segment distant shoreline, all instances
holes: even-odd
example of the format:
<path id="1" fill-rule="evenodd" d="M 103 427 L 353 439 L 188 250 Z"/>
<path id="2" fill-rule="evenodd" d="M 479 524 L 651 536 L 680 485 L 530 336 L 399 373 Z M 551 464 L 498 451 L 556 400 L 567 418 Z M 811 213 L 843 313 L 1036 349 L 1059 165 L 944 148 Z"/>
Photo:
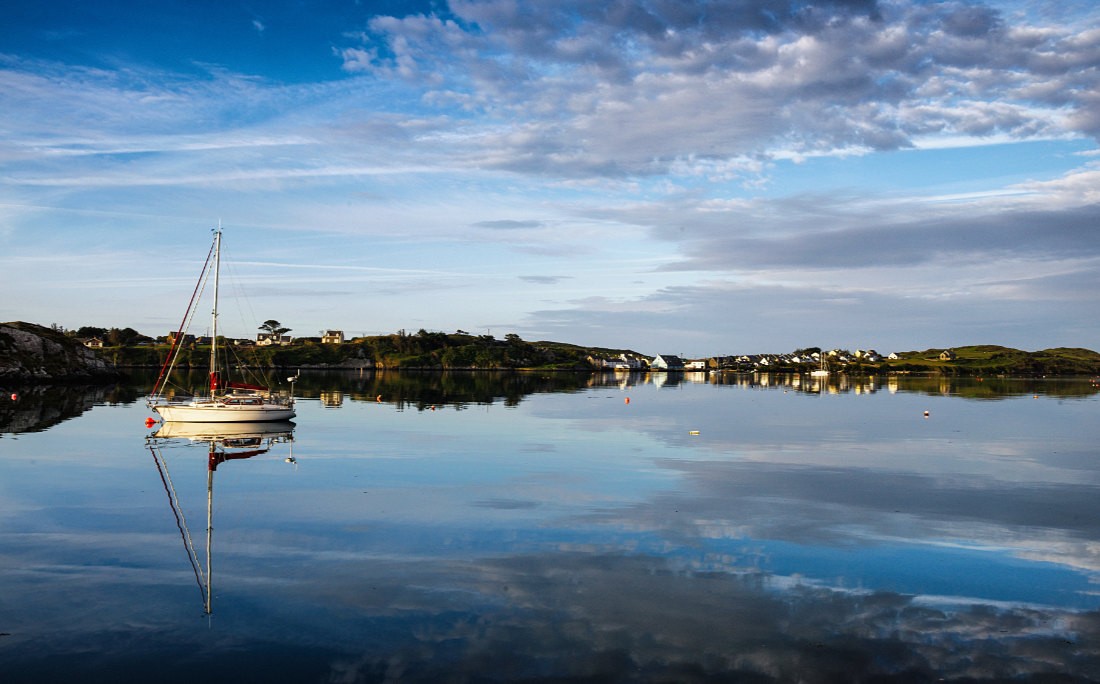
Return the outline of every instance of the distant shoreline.
<path id="1" fill-rule="evenodd" d="M 695 372 L 805 374 L 817 369 L 822 355 L 832 375 L 859 376 L 909 375 L 963 377 L 1086 377 L 1100 375 L 1100 353 L 1085 348 L 1057 348 L 1031 352 L 994 345 L 979 345 L 896 353 L 885 359 L 872 351 L 803 349 L 792 353 L 709 357 L 689 361 L 690 367 L 651 368 L 651 361 L 658 358 L 627 349 L 610 349 L 547 341 L 528 342 L 511 333 L 501 341 L 489 335 L 420 332 L 365 337 L 334 344 L 303 338 L 284 345 L 260 346 L 250 343 L 235 345 L 236 364 L 263 370 L 489 372 L 641 372 L 660 373 Z M 0 324 L 0 382 L 66 382 L 100 378 L 109 381 L 126 369 L 156 369 L 162 367 L 172 346 L 143 337 L 140 341 L 112 346 L 34 324 L 17 322 Z M 205 369 L 209 342 L 190 341 L 179 349 L 178 369 Z"/>

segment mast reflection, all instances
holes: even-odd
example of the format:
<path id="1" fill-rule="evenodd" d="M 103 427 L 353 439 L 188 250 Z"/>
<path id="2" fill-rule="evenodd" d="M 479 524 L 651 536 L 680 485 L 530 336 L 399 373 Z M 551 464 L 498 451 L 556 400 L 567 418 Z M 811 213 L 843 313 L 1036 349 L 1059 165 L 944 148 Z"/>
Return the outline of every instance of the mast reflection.
<path id="1" fill-rule="evenodd" d="M 219 465 L 231 460 L 244 460 L 267 453 L 277 444 L 290 444 L 290 454 L 285 460 L 289 463 L 296 463 L 293 453 L 293 432 L 295 424 L 290 421 L 248 423 L 194 423 L 166 422 L 146 438 L 146 443 L 157 467 L 202 596 L 204 613 L 208 615 L 212 613 L 213 488 L 214 475 Z M 205 564 L 199 558 L 163 452 L 168 447 L 189 447 L 204 444 L 207 448 L 207 487 L 205 549 Z"/>

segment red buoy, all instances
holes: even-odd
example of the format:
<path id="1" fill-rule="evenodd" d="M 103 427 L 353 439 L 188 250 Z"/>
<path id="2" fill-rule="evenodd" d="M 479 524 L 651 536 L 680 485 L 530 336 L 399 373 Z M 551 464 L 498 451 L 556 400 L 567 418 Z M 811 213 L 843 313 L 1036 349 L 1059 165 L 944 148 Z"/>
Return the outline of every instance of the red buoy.
<path id="1" fill-rule="evenodd" d="M 151 417 L 147 417 L 145 420 L 145 425 L 147 428 L 151 427 L 156 423 L 155 419 Z"/>

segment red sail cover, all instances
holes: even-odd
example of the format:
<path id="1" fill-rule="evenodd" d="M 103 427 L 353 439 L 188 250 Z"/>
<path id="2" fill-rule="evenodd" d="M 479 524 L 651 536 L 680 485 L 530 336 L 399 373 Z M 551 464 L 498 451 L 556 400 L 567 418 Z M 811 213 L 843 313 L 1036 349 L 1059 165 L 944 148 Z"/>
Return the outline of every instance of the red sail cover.
<path id="1" fill-rule="evenodd" d="M 231 381 L 225 384 L 228 388 L 235 389 L 239 389 L 259 391 L 267 391 L 268 387 L 238 382 L 233 382 Z"/>
<path id="2" fill-rule="evenodd" d="M 215 452 L 211 452 L 208 457 L 208 470 L 215 471 L 218 465 L 230 460 L 245 459 L 267 452 L 268 448 L 254 450 L 234 453 Z"/>
<path id="3" fill-rule="evenodd" d="M 211 391 L 223 389 L 239 389 L 255 391 L 267 391 L 269 388 L 262 386 L 245 383 L 230 381 L 227 382 L 222 380 L 219 372 L 210 372 L 210 387 Z"/>

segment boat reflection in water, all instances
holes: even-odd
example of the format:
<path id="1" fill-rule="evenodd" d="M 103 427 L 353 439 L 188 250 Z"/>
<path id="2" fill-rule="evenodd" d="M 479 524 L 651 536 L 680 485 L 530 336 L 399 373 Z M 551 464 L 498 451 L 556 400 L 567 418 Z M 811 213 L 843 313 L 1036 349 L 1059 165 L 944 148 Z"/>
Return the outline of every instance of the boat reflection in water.
<path id="1" fill-rule="evenodd" d="M 146 442 L 156 464 L 171 506 L 203 599 L 204 614 L 212 614 L 212 568 L 213 488 L 214 474 L 219 466 L 227 461 L 247 459 L 267 453 L 277 444 L 290 444 L 290 452 L 286 459 L 287 463 L 295 463 L 292 446 L 295 423 L 288 421 L 247 423 L 186 423 L 170 422 L 162 424 L 155 432 L 148 436 Z M 200 559 L 193 542 L 192 537 L 163 453 L 164 449 L 179 446 L 189 446 L 204 443 L 207 447 L 207 485 L 205 551 L 205 563 Z"/>

